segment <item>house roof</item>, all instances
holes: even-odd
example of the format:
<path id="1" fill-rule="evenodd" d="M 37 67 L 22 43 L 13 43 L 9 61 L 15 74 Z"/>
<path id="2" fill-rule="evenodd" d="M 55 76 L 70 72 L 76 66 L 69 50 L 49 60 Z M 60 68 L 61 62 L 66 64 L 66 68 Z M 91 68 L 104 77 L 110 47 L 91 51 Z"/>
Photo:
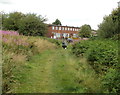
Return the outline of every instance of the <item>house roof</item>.
<path id="1" fill-rule="evenodd" d="M 52 24 L 48 24 L 48 26 L 56 26 L 60 27 L 58 26 L 64 27 L 75 28 L 80 28 L 80 27 L 68 26 L 56 25 Z"/>

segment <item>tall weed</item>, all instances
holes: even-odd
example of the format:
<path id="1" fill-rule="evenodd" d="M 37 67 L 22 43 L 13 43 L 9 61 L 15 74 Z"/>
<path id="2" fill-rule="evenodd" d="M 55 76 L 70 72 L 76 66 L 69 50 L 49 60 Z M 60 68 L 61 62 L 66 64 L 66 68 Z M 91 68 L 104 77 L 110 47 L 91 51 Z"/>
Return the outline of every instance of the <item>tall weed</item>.
<path id="1" fill-rule="evenodd" d="M 55 49 L 57 46 L 56 45 L 49 42 L 45 40 L 41 39 L 38 37 L 32 37 L 20 35 L 15 31 L 0 31 L 2 34 L 2 46 L 3 50 L 2 52 L 3 62 L 2 66 L 3 72 L 3 93 L 8 93 L 8 92 L 10 93 L 11 92 L 11 88 L 14 83 L 16 83 L 15 78 L 17 76 L 14 76 L 15 71 L 17 71 L 21 69 L 25 64 L 26 62 L 30 60 L 31 57 L 35 54 L 37 54 L 49 49 Z"/>

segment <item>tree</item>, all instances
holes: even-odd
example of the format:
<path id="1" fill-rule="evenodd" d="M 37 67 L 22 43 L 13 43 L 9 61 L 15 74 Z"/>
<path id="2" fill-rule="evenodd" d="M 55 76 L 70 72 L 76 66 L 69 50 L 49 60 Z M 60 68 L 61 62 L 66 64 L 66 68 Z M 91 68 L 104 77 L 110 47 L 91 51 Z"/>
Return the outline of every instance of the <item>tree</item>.
<path id="1" fill-rule="evenodd" d="M 22 18 L 23 16 L 24 18 L 24 14 L 20 12 L 15 12 L 8 14 L 4 14 L 3 17 L 3 25 L 4 29 L 9 30 L 13 30 L 17 31 L 19 28 L 18 29 L 19 23 L 19 22 Z"/>
<path id="2" fill-rule="evenodd" d="M 40 16 L 42 15 L 37 16 L 36 14 L 29 14 L 31 13 L 27 14 L 24 14 L 20 12 L 14 12 L 3 16 L 3 26 L 5 30 L 14 30 L 19 32 L 20 34 L 32 36 L 44 36 L 47 31 L 47 27 L 46 24 L 43 23 L 47 20 L 44 18 Z"/>
<path id="3" fill-rule="evenodd" d="M 61 20 L 56 19 L 55 22 L 54 22 L 51 24 L 58 25 L 62 25 L 60 21 Z"/>
<path id="4" fill-rule="evenodd" d="M 86 38 L 90 37 L 91 32 L 91 28 L 90 25 L 84 24 L 86 25 L 81 26 L 80 33 L 79 31 L 79 36 L 83 38 L 84 37 L 88 37 Z"/>
<path id="5" fill-rule="evenodd" d="M 43 18 L 39 15 L 40 16 L 36 16 L 36 14 L 26 14 L 24 18 L 22 18 L 21 22 L 20 20 L 19 28 L 19 32 L 24 35 L 29 36 L 27 35 L 32 36 L 44 36 L 47 31 L 47 27 L 44 23 L 45 20 L 47 20 Z"/>
<path id="6" fill-rule="evenodd" d="M 111 14 L 109 16 L 105 16 L 103 19 L 103 22 L 97 27 L 99 27 L 98 32 L 98 36 L 102 38 L 110 38 L 118 34 L 120 34 L 120 30 L 119 32 L 120 28 L 120 8 L 116 8 L 118 9 L 113 10 Z"/>

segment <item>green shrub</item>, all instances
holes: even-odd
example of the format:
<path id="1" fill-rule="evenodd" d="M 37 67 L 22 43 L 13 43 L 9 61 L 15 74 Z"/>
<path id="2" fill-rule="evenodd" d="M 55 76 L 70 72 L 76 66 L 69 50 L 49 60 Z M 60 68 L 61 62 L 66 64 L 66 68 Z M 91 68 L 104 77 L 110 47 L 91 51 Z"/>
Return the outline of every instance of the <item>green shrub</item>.
<path id="1" fill-rule="evenodd" d="M 116 69 L 114 69 L 110 68 L 103 78 L 103 80 L 104 88 L 105 88 L 107 92 L 114 93 L 120 93 L 120 73 L 119 75 L 120 70 Z"/>
<path id="2" fill-rule="evenodd" d="M 92 62 L 91 66 L 92 65 L 97 72 L 99 70 L 96 68 L 94 67 L 101 67 L 101 65 L 104 67 L 108 66 L 106 67 L 116 66 L 117 63 L 118 65 L 118 49 L 117 42 L 110 40 L 103 40 L 105 41 L 99 40 L 93 40 L 91 41 L 84 41 L 74 44 L 72 48 L 72 52 L 77 56 L 84 55 L 91 64 Z M 104 69 L 102 68 L 101 68 L 102 70 Z"/>
<path id="3" fill-rule="evenodd" d="M 53 39 L 44 37 L 40 37 L 43 39 L 47 40 L 52 43 L 56 44 L 57 46 L 61 46 L 62 41 L 60 40 Z"/>
<path id="4" fill-rule="evenodd" d="M 120 40 L 120 34 L 117 34 L 115 35 L 110 39 L 115 40 Z"/>
<path id="5" fill-rule="evenodd" d="M 119 93 L 120 86 L 119 82 L 120 84 L 120 76 L 119 71 L 120 65 L 118 63 L 118 41 L 114 41 L 109 39 L 110 40 L 105 40 L 105 39 L 103 40 L 94 40 L 84 41 L 80 43 L 77 43 L 73 45 L 72 51 L 76 56 L 80 56 L 81 54 L 85 57 L 86 57 L 89 63 L 99 76 L 100 77 L 103 79 L 103 87 L 105 87 L 105 92 L 111 92 L 109 93 L 114 92 Z"/>
<path id="6" fill-rule="evenodd" d="M 106 72 L 106 68 L 113 67 L 115 67 L 118 63 L 118 50 L 117 43 L 110 40 L 111 41 L 93 41 L 93 45 L 91 42 L 91 46 L 86 53 L 87 54 L 85 54 L 88 60 L 89 61 L 93 64 L 90 65 L 94 65 L 93 66 L 96 71 L 101 70 L 99 71 L 103 71 L 105 70 Z M 101 67 L 98 69 L 94 67 L 96 67 Z"/>
<path id="7" fill-rule="evenodd" d="M 72 50 L 73 53 L 77 56 L 81 56 L 87 51 L 89 47 L 89 43 L 87 41 L 83 41 L 78 43 L 77 43 L 73 45 Z"/>

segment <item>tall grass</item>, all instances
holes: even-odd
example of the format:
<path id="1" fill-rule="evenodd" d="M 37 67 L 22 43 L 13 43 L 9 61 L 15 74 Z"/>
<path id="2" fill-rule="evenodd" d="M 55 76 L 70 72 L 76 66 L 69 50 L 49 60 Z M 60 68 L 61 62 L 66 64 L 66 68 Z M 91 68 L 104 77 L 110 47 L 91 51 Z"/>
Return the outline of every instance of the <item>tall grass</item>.
<path id="1" fill-rule="evenodd" d="M 66 52 L 62 54 L 60 52 L 57 56 L 59 55 L 60 56 L 55 59 L 58 59 L 54 61 L 57 63 L 53 65 L 53 70 L 55 83 L 57 83 L 59 90 L 59 92 L 68 93 L 97 93 L 102 92 L 101 86 L 101 82 L 99 78 L 97 78 L 97 76 L 94 71 L 88 63 L 86 59 L 84 58 L 77 58 L 70 53 L 66 51 L 60 51 L 62 52 Z M 61 60 L 62 59 L 64 60 Z"/>
<path id="2" fill-rule="evenodd" d="M 3 84 L 2 89 L 4 94 L 5 93 L 11 92 L 11 88 L 14 83 L 16 83 L 14 73 L 13 71 L 21 69 L 30 58 L 35 54 L 41 53 L 46 50 L 50 49 L 54 49 L 58 47 L 56 45 L 38 37 L 31 37 L 20 35 L 15 31 L 0 31 L 0 32 L 2 35 L 2 39 L 0 41 L 2 41 L 2 51 L 3 65 L 2 63 L 3 69 L 2 67 L 3 73 L 2 71 L 3 75 Z"/>
<path id="3" fill-rule="evenodd" d="M 2 94 L 2 32 L 0 32 L 0 94 Z"/>

